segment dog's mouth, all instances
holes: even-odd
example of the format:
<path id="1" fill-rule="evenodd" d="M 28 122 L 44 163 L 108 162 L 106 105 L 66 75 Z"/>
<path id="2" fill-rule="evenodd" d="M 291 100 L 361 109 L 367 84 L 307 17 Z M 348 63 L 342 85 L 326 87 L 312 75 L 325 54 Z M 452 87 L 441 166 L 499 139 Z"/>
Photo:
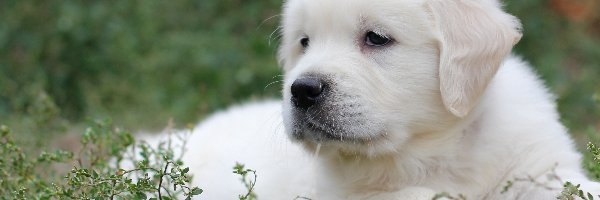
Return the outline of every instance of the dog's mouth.
<path id="1" fill-rule="evenodd" d="M 343 129 L 344 125 L 343 123 L 338 124 L 334 124 L 330 122 L 323 122 L 310 118 L 297 118 L 295 125 L 293 129 L 292 134 L 295 139 L 299 141 L 305 141 L 317 143 L 321 144 L 322 143 L 342 143 L 361 144 L 368 143 L 376 141 L 379 137 L 369 136 L 360 136 L 360 134 L 354 133 L 347 130 Z"/>
<path id="2" fill-rule="evenodd" d="M 339 134 L 335 133 L 320 123 L 314 120 L 306 119 L 296 119 L 293 128 L 292 135 L 294 139 L 302 141 L 305 140 L 309 140 L 317 142 L 333 141 L 337 140 L 341 140 L 343 138 Z"/>
<path id="3" fill-rule="evenodd" d="M 305 132 L 305 136 L 307 134 L 314 135 L 318 135 L 318 137 L 312 139 L 322 140 L 339 141 L 343 141 L 344 137 L 343 138 L 343 134 L 334 132 L 330 129 L 326 128 L 325 126 L 318 123 L 313 122 L 309 120 L 307 121 L 306 121 L 304 125 L 304 129 L 302 129 L 298 131 Z"/>
<path id="4" fill-rule="evenodd" d="M 317 75 L 313 75 L 302 78 L 296 79 L 290 88 L 288 100 L 284 105 L 286 109 L 285 120 L 285 124 L 288 132 L 293 140 L 307 143 L 351 145 L 358 144 L 371 144 L 386 134 L 381 134 L 384 127 L 381 122 L 373 119 L 378 119 L 372 116 L 374 109 L 368 109 L 368 103 L 363 102 L 361 97 L 357 95 L 345 93 L 338 87 L 334 87 L 336 82 L 329 79 L 321 78 Z M 348 88 L 343 91 L 355 89 L 353 88 Z"/>

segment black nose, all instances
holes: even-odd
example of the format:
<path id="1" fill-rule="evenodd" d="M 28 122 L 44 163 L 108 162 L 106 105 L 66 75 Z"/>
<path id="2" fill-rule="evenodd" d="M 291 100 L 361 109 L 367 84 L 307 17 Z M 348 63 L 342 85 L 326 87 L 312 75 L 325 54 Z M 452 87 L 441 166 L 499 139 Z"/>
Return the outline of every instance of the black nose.
<path id="1" fill-rule="evenodd" d="M 314 105 L 317 101 L 323 92 L 324 83 L 321 79 L 312 77 L 306 77 L 295 80 L 291 87 L 291 91 L 292 97 L 291 99 L 293 104 L 297 107 L 305 110 Z"/>

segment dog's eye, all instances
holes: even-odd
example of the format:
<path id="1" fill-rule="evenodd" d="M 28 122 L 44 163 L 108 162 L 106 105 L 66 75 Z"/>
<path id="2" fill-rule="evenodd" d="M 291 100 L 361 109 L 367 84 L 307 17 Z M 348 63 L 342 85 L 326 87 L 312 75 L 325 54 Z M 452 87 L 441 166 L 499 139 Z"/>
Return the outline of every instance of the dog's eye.
<path id="1" fill-rule="evenodd" d="M 307 37 L 302 38 L 300 41 L 300 45 L 301 43 L 302 47 L 306 49 L 309 45 L 309 38 Z"/>
<path id="2" fill-rule="evenodd" d="M 366 45 L 371 46 L 384 46 L 391 42 L 391 39 L 385 36 L 380 35 L 372 31 L 369 31 L 366 35 L 365 41 Z"/>

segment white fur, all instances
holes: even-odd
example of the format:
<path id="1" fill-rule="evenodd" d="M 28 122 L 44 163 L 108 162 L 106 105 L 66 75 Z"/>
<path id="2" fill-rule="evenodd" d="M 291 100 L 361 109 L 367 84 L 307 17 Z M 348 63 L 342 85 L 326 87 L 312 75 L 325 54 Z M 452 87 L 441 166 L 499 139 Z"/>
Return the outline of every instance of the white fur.
<path id="1" fill-rule="evenodd" d="M 189 148 L 184 160 L 191 168 L 197 184 L 204 188 L 206 199 L 233 199 L 245 190 L 230 169 L 238 161 L 258 171 L 256 191 L 260 199 L 293 199 L 297 196 L 319 199 L 431 199 L 437 192 L 447 192 L 454 195 L 463 194 L 469 199 L 553 199 L 559 194 L 562 182 L 569 181 L 580 184 L 584 190 L 600 194 L 600 185 L 589 180 L 582 171 L 580 156 L 566 130 L 560 123 L 553 97 L 527 64 L 514 56 L 506 55 L 520 37 L 518 21 L 504 12 L 496 1 L 442 0 L 363 1 L 357 0 L 290 0 L 285 3 L 280 59 L 285 73 L 283 100 L 249 104 L 214 115 L 199 125 L 188 142 Z M 333 83 L 331 96 L 323 100 L 329 105 L 326 109 L 308 110 L 307 119 L 299 117 L 297 109 L 290 103 L 292 82 L 306 75 L 326 75 Z M 394 38 L 393 44 L 376 48 L 363 45 L 364 35 L 369 30 Z M 320 132 L 306 130 L 302 125 L 304 119 L 334 127 L 324 130 L 337 134 L 340 140 L 327 140 L 319 136 Z M 518 181 L 505 193 L 500 193 L 507 181 L 529 177 L 555 190 L 550 190 L 527 181 Z M 302 37 L 310 37 L 310 46 L 303 50 L 299 42 Z M 285 137 L 294 133 L 305 134 L 304 138 Z M 557 174 L 561 180 L 548 179 L 550 174 Z"/>
<path id="2" fill-rule="evenodd" d="M 235 106 L 213 115 L 194 128 L 193 132 L 187 140 L 186 150 L 182 159 L 190 169 L 194 177 L 194 184 L 205 190 L 200 199 L 237 199 L 238 194 L 245 194 L 247 191 L 240 180 L 240 176 L 233 173 L 233 168 L 237 162 L 245 164 L 247 168 L 257 170 L 258 179 L 256 185 L 256 191 L 261 199 L 293 199 L 309 190 L 305 182 L 311 172 L 308 168 L 313 159 L 297 146 L 290 143 L 283 132 L 281 116 L 281 101 L 270 100 L 252 103 L 241 106 Z M 144 134 L 137 138 L 147 141 L 150 145 L 156 145 L 161 141 L 167 141 L 167 133 L 159 136 Z M 172 138 L 173 146 L 181 146 L 181 141 Z M 174 148 L 176 156 L 181 153 L 179 148 Z"/>

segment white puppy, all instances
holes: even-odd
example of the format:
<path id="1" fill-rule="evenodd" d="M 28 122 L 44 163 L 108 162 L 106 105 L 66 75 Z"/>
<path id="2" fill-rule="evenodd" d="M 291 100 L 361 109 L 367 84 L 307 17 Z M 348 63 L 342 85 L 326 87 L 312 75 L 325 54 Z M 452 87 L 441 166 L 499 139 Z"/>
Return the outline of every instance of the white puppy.
<path id="1" fill-rule="evenodd" d="M 282 108 L 280 102 L 268 102 L 239 107 L 213 117 L 201 124 L 188 142 L 191 146 L 184 159 L 192 168 L 198 184 L 205 189 L 207 199 L 232 199 L 244 189 L 230 170 L 237 160 L 258 171 L 256 191 L 260 199 L 293 199 L 297 196 L 320 199 L 431 199 L 436 193 L 447 192 L 456 196 L 462 194 L 468 199 L 554 199 L 560 192 L 563 183 L 567 181 L 580 184 L 585 191 L 600 193 L 600 186 L 586 178 L 580 164 L 581 160 L 565 128 L 560 124 L 553 97 L 524 62 L 508 54 L 521 37 L 519 21 L 502 10 L 498 2 L 491 0 L 288 0 L 283 15 L 283 39 L 280 50 L 280 58 L 285 74 Z M 501 192 L 509 181 L 515 181 L 506 192 Z"/>

